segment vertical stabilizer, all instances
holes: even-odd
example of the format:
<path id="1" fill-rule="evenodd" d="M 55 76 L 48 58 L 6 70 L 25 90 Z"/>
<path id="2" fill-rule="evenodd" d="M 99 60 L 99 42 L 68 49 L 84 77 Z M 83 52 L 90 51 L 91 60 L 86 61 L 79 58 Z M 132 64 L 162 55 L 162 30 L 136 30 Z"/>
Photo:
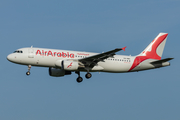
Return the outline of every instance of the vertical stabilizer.
<path id="1" fill-rule="evenodd" d="M 146 56 L 148 58 L 160 60 L 162 56 L 166 41 L 168 34 L 169 33 L 159 33 L 159 35 L 146 47 L 144 51 L 139 54 L 138 56 Z"/>

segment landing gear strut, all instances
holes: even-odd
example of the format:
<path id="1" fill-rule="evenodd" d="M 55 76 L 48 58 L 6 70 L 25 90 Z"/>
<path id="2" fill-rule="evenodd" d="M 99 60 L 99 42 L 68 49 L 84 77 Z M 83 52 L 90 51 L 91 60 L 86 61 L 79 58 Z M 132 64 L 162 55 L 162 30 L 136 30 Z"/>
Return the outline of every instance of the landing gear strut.
<path id="1" fill-rule="evenodd" d="M 28 71 L 26 73 L 27 76 L 31 75 L 30 74 L 31 65 L 28 65 Z"/>
<path id="2" fill-rule="evenodd" d="M 77 71 L 74 73 L 78 74 L 78 78 L 76 79 L 78 83 L 82 82 L 84 80 L 82 79 L 84 78 L 80 77 L 80 73 L 81 72 Z"/>

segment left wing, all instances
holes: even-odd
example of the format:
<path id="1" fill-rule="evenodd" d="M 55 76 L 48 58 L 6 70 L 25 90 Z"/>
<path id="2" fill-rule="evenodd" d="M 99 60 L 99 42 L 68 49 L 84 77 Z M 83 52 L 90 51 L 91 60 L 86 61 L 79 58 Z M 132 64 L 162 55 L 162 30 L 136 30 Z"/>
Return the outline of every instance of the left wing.
<path id="1" fill-rule="evenodd" d="M 104 59 L 106 59 L 110 57 L 113 57 L 114 56 L 116 52 L 123 50 L 124 50 L 124 52 L 126 47 L 122 47 L 124 48 L 117 48 L 113 50 L 106 52 L 95 55 L 81 59 L 78 60 L 86 66 L 84 67 L 92 68 L 100 61 L 104 61 Z"/>

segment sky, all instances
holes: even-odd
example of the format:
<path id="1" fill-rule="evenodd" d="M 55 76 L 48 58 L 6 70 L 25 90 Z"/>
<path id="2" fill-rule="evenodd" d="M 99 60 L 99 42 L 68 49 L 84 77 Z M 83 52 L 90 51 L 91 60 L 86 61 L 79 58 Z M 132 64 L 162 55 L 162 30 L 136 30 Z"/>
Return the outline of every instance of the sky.
<path id="1" fill-rule="evenodd" d="M 180 0 L 123 0 L 93 0 L 89 1 L 81 0 L 33 0 L 29 1 L 21 0 L 8 0 L 4 1 L 0 1 L 0 45 L 1 53 L 0 76 L 0 119 L 3 120 L 92 120 L 145 120 L 180 120 L 180 95 L 179 97 L 180 89 L 180 62 L 179 64 L 180 55 L 178 54 L 180 42 L 179 38 L 180 18 Z M 161 32 L 169 33 L 162 58 L 172 57 L 176 59 L 170 60 L 171 65 L 167 67 L 139 72 L 127 73 L 92 73 L 92 78 L 87 80 L 83 71 L 81 75 L 84 79 L 82 83 L 76 83 L 77 74 L 73 73 L 71 76 L 57 77 L 51 77 L 48 72 L 48 68 L 32 67 L 30 76 L 26 76 L 27 66 L 15 64 L 6 60 L 7 55 L 19 48 L 34 46 L 35 47 L 59 49 L 95 52 L 99 53 L 127 46 L 126 51 L 121 51 L 116 54 L 123 55 L 137 55 Z"/>

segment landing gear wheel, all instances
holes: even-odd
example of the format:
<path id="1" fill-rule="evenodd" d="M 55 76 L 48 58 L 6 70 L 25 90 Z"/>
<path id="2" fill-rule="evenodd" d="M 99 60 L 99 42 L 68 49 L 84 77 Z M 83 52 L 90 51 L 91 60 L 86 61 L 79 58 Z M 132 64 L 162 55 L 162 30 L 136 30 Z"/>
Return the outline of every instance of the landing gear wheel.
<path id="1" fill-rule="evenodd" d="M 78 84 L 79 83 L 83 81 L 83 78 L 82 77 L 78 77 L 77 80 Z"/>
<path id="2" fill-rule="evenodd" d="M 29 70 L 27 73 L 26 71 L 26 75 L 29 76 L 30 74 Z"/>
<path id="3" fill-rule="evenodd" d="M 28 65 L 28 71 L 26 73 L 27 76 L 31 75 L 30 74 L 31 65 Z"/>
<path id="4" fill-rule="evenodd" d="M 92 77 L 92 74 L 90 73 L 88 73 L 84 76 L 88 79 Z"/>

